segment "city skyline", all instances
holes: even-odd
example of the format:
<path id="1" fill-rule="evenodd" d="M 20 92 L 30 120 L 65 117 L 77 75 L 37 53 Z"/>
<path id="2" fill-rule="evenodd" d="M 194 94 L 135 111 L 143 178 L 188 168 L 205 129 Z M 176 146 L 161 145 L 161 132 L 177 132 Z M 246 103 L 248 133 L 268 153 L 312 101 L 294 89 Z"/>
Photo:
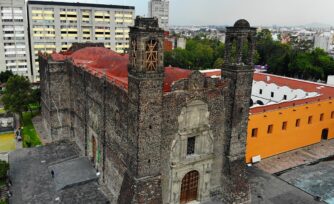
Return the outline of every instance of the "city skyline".
<path id="1" fill-rule="evenodd" d="M 330 17 L 331 9 L 334 5 L 334 2 L 330 0 L 324 0 L 320 3 L 315 4 L 313 0 L 293 1 L 284 0 L 278 1 L 256 0 L 252 1 L 238 0 L 210 0 L 211 3 L 208 5 L 207 1 L 199 0 L 184 0 L 180 1 L 170 0 L 170 25 L 229 25 L 241 18 L 248 19 L 253 25 L 260 26 L 270 26 L 274 25 L 287 26 L 296 26 L 317 23 L 332 25 L 334 25 L 334 20 Z M 136 15 L 147 16 L 148 14 L 148 0 L 112 0 L 62 0 L 68 2 L 81 2 L 88 3 L 109 4 L 128 5 L 136 7 Z"/>

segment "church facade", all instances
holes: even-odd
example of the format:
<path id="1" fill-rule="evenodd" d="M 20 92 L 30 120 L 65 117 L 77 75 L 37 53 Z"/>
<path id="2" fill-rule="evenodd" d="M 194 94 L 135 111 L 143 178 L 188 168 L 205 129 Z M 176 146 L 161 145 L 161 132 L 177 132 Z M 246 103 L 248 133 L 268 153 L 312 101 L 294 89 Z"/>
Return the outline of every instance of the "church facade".
<path id="1" fill-rule="evenodd" d="M 134 27 L 130 27 L 130 47 L 128 55 L 121 55 L 96 44 L 77 45 L 67 52 L 40 56 L 43 124 L 53 141 L 68 139 L 77 143 L 83 156 L 87 156 L 100 174 L 100 182 L 106 186 L 110 192 L 111 203 L 139 203 L 166 204 L 213 201 L 228 203 L 250 203 L 250 191 L 245 168 L 245 154 L 249 105 L 253 76 L 253 61 L 256 29 L 251 27 L 246 20 L 238 20 L 233 27 L 227 27 L 225 62 L 221 78 L 210 78 L 199 72 L 163 66 L 163 30 L 158 27 L 157 19 L 137 17 Z"/>

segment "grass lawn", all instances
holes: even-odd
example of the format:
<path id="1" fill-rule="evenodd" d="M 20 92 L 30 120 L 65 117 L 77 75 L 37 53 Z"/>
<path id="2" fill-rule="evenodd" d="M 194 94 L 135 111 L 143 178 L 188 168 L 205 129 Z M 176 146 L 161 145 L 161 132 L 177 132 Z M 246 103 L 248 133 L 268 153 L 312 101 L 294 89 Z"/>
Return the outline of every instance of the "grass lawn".
<path id="1" fill-rule="evenodd" d="M 6 113 L 5 109 L 4 108 L 0 108 L 0 114 Z"/>
<path id="2" fill-rule="evenodd" d="M 8 152 L 16 149 L 15 138 L 14 133 L 7 133 L 5 134 L 0 134 L 0 152 Z"/>
<path id="3" fill-rule="evenodd" d="M 33 111 L 32 116 L 30 112 L 26 112 L 24 113 L 23 114 L 23 128 L 22 132 L 23 136 L 23 147 L 34 147 L 42 144 L 38 135 L 34 127 L 31 119 L 38 114 L 38 112 L 34 112 Z"/>

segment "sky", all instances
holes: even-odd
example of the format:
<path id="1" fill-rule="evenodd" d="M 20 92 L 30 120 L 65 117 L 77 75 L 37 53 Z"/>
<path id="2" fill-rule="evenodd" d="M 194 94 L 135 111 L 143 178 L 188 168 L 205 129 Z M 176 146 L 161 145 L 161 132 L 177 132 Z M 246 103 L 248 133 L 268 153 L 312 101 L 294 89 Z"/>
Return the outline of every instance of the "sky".
<path id="1" fill-rule="evenodd" d="M 333 11 L 334 5 L 334 0 L 170 0 L 170 25 L 231 25 L 237 20 L 243 18 L 247 19 L 252 25 L 257 26 L 285 25 L 289 26 L 302 25 L 314 23 L 319 23 L 323 24 L 334 25 Z M 109 4 L 127 5 L 136 6 L 136 15 L 147 15 L 148 4 L 148 0 L 55 0 L 60 1 Z"/>

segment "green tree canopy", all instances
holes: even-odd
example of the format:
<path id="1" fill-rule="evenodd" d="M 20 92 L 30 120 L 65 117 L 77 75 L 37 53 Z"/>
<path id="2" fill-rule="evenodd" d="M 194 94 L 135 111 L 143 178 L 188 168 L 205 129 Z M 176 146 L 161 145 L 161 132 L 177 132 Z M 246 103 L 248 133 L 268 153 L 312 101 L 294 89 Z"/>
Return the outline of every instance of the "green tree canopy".
<path id="1" fill-rule="evenodd" d="M 32 89 L 31 94 L 31 103 L 34 103 L 40 105 L 41 103 L 41 90 L 39 89 Z"/>
<path id="2" fill-rule="evenodd" d="M 254 64 L 267 65 L 269 66 L 268 72 L 274 74 L 311 80 L 326 80 L 328 75 L 334 75 L 334 59 L 321 49 L 317 49 L 310 51 L 307 49 L 301 49 L 290 44 L 282 44 L 281 42 L 273 40 L 271 32 L 267 29 L 264 29 L 257 33 L 257 37 L 256 50 L 254 58 Z M 224 44 L 217 40 L 206 39 L 204 34 L 187 40 L 186 50 L 177 48 L 170 52 L 165 52 L 165 66 L 175 66 L 190 69 L 205 69 L 220 68 L 223 66 L 224 52 Z M 245 45 L 243 52 L 243 58 L 246 59 L 248 52 L 248 46 Z M 231 57 L 235 56 L 236 50 L 236 45 L 232 45 Z"/>
<path id="3" fill-rule="evenodd" d="M 268 72 L 273 74 L 282 75 L 310 80 L 326 80 L 328 75 L 334 74 L 334 60 L 327 53 L 320 49 L 316 49 L 312 51 L 305 50 L 297 48 L 293 48 L 290 44 L 283 44 L 279 42 L 273 41 L 270 31 L 265 29 L 257 34 L 257 46 L 256 48 L 259 55 L 259 64 L 269 66 Z"/>
<path id="4" fill-rule="evenodd" d="M 20 115 L 20 116 L 22 120 L 22 112 L 27 110 L 28 106 L 32 99 L 31 98 L 31 85 L 29 81 L 24 77 L 22 76 L 15 75 L 11 77 L 10 77 L 8 81 L 7 80 L 6 88 L 3 95 L 2 100 L 4 104 L 5 109 L 12 112 L 17 113 Z"/>
<path id="5" fill-rule="evenodd" d="M 223 66 L 224 62 L 223 58 L 217 58 L 215 62 L 214 63 L 213 68 L 216 69 L 221 69 Z"/>
<path id="6" fill-rule="evenodd" d="M 15 74 L 11 73 L 13 72 L 8 70 L 4 72 L 0 72 L 0 83 L 6 83 L 10 77 L 14 75 Z"/>
<path id="7" fill-rule="evenodd" d="M 165 52 L 165 60 L 164 62 L 165 66 L 170 66 L 168 65 L 195 70 L 200 69 L 205 69 L 212 68 L 215 62 L 219 57 L 223 57 L 223 53 L 224 46 L 220 41 L 216 40 L 202 39 L 202 37 L 196 37 L 193 39 L 188 39 L 187 42 L 186 49 L 177 48 L 170 52 Z"/>

